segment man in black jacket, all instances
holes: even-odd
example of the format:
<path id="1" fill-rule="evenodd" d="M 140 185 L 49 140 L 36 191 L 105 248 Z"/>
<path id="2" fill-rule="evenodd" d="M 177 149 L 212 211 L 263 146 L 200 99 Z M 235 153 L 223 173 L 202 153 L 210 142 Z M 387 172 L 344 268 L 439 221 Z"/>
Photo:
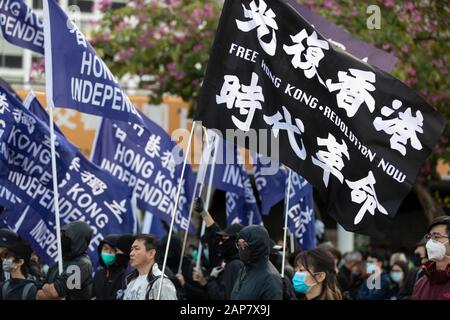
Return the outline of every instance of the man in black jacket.
<path id="1" fill-rule="evenodd" d="M 98 250 L 100 267 L 95 274 L 93 286 L 93 298 L 100 300 L 115 300 L 117 295 L 117 291 L 123 288 L 122 284 L 125 271 L 128 265 L 129 259 L 122 259 L 120 254 L 117 253 L 118 247 L 118 242 L 120 235 L 113 234 L 107 236 L 99 243 Z"/>
<path id="2" fill-rule="evenodd" d="M 209 298 L 215 300 L 229 300 L 232 291 L 240 270 L 244 265 L 242 261 L 240 260 L 238 251 L 236 247 L 236 239 L 237 235 L 244 227 L 240 224 L 232 224 L 222 231 L 221 232 L 219 227 L 216 223 L 208 228 L 210 233 L 215 231 L 216 235 L 219 239 L 217 249 L 218 256 L 223 259 L 223 266 L 216 267 L 211 271 L 207 287 Z"/>
<path id="3" fill-rule="evenodd" d="M 91 261 L 86 252 L 89 246 L 93 232 L 89 225 L 82 221 L 75 221 L 66 225 L 61 228 L 61 236 L 63 259 L 63 273 L 59 276 L 58 266 L 58 262 L 50 268 L 44 286 L 37 293 L 37 300 L 54 300 L 64 298 L 68 300 L 87 300 L 91 299 L 92 293 L 92 277 L 93 269 Z"/>
<path id="4" fill-rule="evenodd" d="M 270 245 L 269 244 L 269 235 L 267 231 L 263 226 L 255 225 L 251 225 L 243 228 L 238 234 L 236 245 L 238 247 L 240 258 L 244 264 L 239 273 L 238 278 L 231 294 L 231 300 L 282 300 L 283 296 L 283 286 L 280 274 L 269 260 Z"/>

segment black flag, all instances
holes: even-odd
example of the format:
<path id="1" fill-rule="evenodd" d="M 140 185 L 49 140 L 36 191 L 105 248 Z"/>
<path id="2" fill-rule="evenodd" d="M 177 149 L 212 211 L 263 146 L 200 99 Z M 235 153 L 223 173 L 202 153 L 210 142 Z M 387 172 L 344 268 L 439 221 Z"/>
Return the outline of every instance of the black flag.
<path id="1" fill-rule="evenodd" d="M 327 212 L 347 230 L 379 237 L 394 217 L 402 201 L 411 188 L 420 167 L 432 150 L 444 128 L 445 120 L 433 108 L 401 82 L 383 71 L 360 60 L 332 45 L 292 8 L 288 1 L 276 0 L 225 0 L 223 10 L 198 103 L 197 120 L 201 120 L 206 127 L 219 129 L 226 138 L 281 162 L 302 175 L 320 191 L 327 204 Z M 238 139 L 229 134 L 231 130 Z M 279 144 L 270 144 L 271 139 Z"/>

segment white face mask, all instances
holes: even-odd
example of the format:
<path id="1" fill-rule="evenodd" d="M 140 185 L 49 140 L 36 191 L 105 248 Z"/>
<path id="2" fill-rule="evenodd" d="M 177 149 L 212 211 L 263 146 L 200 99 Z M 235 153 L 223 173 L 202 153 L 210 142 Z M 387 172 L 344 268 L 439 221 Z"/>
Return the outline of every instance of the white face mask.
<path id="1" fill-rule="evenodd" d="M 431 239 L 427 241 L 426 246 L 427 254 L 429 259 L 435 261 L 439 261 L 443 260 L 446 256 L 446 250 L 445 243 L 442 243 Z M 447 239 L 446 244 L 448 241 Z"/>
<path id="2" fill-rule="evenodd" d="M 13 259 L 4 259 L 2 262 L 2 267 L 3 271 L 8 272 L 10 273 L 13 269 L 12 263 L 13 265 Z"/>

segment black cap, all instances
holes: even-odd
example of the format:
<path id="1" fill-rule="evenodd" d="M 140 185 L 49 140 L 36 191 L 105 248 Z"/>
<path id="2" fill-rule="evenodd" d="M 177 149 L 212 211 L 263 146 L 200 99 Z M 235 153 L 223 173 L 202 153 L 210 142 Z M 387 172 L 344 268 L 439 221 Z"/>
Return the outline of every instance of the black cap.
<path id="1" fill-rule="evenodd" d="M 228 237 L 236 236 L 238 232 L 240 232 L 243 228 L 244 226 L 238 223 L 234 223 L 230 225 L 225 229 L 225 230 L 217 232 L 216 234 L 220 236 L 230 236 Z"/>
<path id="2" fill-rule="evenodd" d="M 32 249 L 28 242 L 21 240 L 11 245 L 7 246 L 6 247 L 9 252 L 13 253 L 16 258 L 18 259 L 22 259 L 27 263 L 30 261 L 33 250 Z"/>
<path id="3" fill-rule="evenodd" d="M 7 247 L 16 243 L 19 239 L 18 235 L 14 232 L 8 229 L 4 228 L 3 228 L 1 229 L 0 230 L 0 246 L 5 247 Z"/>

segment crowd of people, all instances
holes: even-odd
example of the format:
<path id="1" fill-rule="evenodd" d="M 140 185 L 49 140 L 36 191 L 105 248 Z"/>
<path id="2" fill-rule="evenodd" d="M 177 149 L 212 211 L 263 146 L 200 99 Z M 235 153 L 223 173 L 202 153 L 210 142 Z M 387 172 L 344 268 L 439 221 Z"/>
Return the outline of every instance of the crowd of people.
<path id="1" fill-rule="evenodd" d="M 401 252 L 389 254 L 384 250 L 374 249 L 364 253 L 355 251 L 342 254 L 331 245 L 325 243 L 312 250 L 287 254 L 284 264 L 282 252 L 263 226 L 232 224 L 223 230 L 204 209 L 199 197 L 195 203 L 195 209 L 204 219 L 206 230 L 200 240 L 205 248 L 199 268 L 195 258 L 186 253 L 180 261 L 183 243 L 175 233 L 171 236 L 164 273 L 162 269 L 168 237 L 160 239 L 148 234 L 108 235 L 98 245 L 99 267 L 94 271 L 90 258 L 86 253 L 92 237 L 92 229 L 82 221 L 71 222 L 61 228 L 61 242 L 63 261 L 63 271 L 60 275 L 57 263 L 49 268 L 42 264 L 28 243 L 9 229 L 0 229 L 0 300 L 54 300 L 58 299 L 79 300 L 209 300 L 407 300 L 450 299 L 450 216 L 439 217 L 432 221 L 423 240 L 419 242 L 412 254 Z"/>

